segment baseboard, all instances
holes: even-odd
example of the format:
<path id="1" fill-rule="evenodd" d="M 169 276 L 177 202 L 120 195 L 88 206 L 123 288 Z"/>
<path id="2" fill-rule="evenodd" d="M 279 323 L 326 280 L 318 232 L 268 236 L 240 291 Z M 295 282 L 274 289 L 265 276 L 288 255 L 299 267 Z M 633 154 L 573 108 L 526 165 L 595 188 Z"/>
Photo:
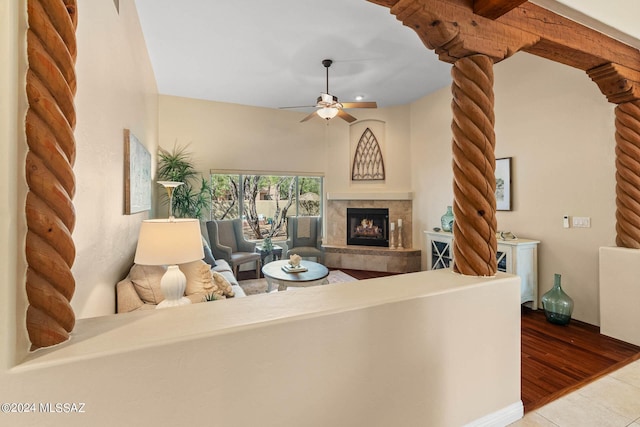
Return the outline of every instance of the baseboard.
<path id="1" fill-rule="evenodd" d="M 521 400 L 502 409 L 466 424 L 465 427 L 504 427 L 522 418 L 524 413 L 524 408 Z"/>

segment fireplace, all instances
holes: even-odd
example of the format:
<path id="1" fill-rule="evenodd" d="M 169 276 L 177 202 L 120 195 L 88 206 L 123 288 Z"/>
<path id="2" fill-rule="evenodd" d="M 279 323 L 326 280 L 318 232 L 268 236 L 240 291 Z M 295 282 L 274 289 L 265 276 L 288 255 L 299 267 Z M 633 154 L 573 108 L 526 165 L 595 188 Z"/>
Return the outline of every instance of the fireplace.
<path id="1" fill-rule="evenodd" d="M 389 247 L 389 236 L 388 232 L 389 226 L 389 210 L 386 208 L 347 208 L 347 245 L 355 245 L 376 246 Z"/>

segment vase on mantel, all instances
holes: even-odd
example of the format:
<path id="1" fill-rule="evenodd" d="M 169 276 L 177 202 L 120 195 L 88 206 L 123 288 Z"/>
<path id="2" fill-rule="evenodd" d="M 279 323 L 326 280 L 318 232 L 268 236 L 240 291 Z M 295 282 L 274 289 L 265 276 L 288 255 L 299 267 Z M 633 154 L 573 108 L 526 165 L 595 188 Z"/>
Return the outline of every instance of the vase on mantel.
<path id="1" fill-rule="evenodd" d="M 542 304 L 547 320 L 552 323 L 560 325 L 565 325 L 569 323 L 572 314 L 574 303 L 571 297 L 565 293 L 561 286 L 561 274 L 554 274 L 554 284 L 551 290 L 550 290 L 541 297 Z"/>
<path id="2" fill-rule="evenodd" d="M 445 214 L 441 217 L 441 224 L 442 230 L 447 232 L 451 232 L 453 227 L 454 217 L 452 210 L 452 206 L 447 206 L 447 210 Z"/>

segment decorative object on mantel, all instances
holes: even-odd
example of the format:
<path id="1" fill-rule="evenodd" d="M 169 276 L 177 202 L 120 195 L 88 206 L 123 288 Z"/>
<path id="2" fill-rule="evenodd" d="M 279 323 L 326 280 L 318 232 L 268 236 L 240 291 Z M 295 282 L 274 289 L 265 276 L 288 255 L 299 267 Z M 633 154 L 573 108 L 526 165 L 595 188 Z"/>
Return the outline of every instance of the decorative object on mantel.
<path id="1" fill-rule="evenodd" d="M 402 219 L 398 219 L 398 243 L 397 248 L 399 249 L 403 249 L 402 234 Z"/>
<path id="2" fill-rule="evenodd" d="M 568 324 L 571 318 L 574 303 L 571 297 L 565 293 L 561 286 L 561 274 L 554 274 L 554 284 L 551 290 L 544 294 L 541 299 L 542 304 L 547 320 L 552 323 L 560 325 L 564 325 Z"/>
<path id="3" fill-rule="evenodd" d="M 393 222 L 390 223 L 389 243 L 389 248 L 391 249 L 395 249 L 395 223 Z"/>
<path id="4" fill-rule="evenodd" d="M 445 214 L 441 217 L 441 222 L 442 230 L 446 232 L 451 232 L 453 228 L 454 216 L 452 210 L 452 206 L 447 206 L 447 210 Z"/>
<path id="5" fill-rule="evenodd" d="M 385 174 L 384 163 L 381 150 L 377 139 L 370 128 L 366 128 L 359 140 L 354 155 L 352 170 L 352 181 L 365 180 L 385 180 Z"/>

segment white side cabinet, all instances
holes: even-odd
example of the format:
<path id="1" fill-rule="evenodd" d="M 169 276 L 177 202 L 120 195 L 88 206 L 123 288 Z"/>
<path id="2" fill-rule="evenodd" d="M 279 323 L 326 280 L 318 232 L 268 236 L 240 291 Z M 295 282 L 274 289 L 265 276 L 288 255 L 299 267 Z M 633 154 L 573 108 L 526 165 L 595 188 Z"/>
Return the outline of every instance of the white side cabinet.
<path id="1" fill-rule="evenodd" d="M 511 240 L 502 240 L 498 237 L 497 254 L 498 271 L 521 276 L 521 303 L 530 302 L 529 306 L 533 309 L 537 309 L 538 301 L 537 247 L 540 242 L 535 240 L 519 238 Z M 452 268 L 453 255 L 452 248 L 453 234 L 449 232 L 443 232 L 425 231 L 427 242 L 427 269 Z"/>

